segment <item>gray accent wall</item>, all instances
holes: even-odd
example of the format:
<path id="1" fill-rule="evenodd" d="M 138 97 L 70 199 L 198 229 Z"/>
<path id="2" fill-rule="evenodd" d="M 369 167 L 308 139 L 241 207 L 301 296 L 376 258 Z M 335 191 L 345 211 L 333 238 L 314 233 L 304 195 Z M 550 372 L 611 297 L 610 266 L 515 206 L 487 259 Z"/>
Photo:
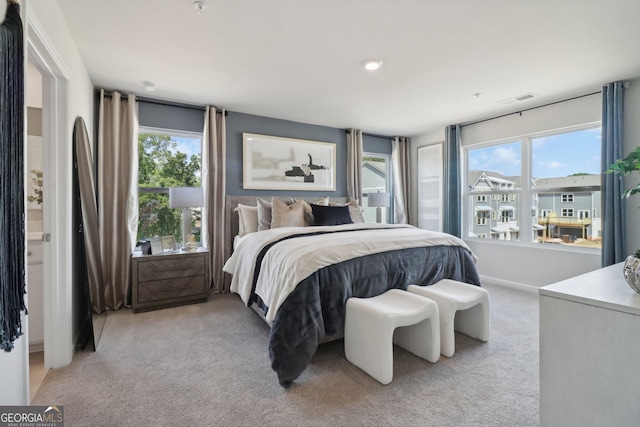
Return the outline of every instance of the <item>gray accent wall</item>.
<path id="1" fill-rule="evenodd" d="M 229 112 L 226 121 L 227 153 L 226 174 L 226 195 L 286 196 L 301 197 L 346 196 L 346 134 L 344 129 L 333 128 L 247 114 L 234 112 Z M 336 144 L 336 190 L 332 192 L 319 191 L 247 190 L 242 189 L 243 172 L 242 165 L 243 133 L 252 133 L 273 136 L 309 140 Z"/>
<path id="2" fill-rule="evenodd" d="M 140 126 L 163 129 L 202 133 L 204 126 L 204 121 L 205 107 L 200 107 L 173 105 L 166 105 L 158 103 L 138 100 L 138 118 Z"/>

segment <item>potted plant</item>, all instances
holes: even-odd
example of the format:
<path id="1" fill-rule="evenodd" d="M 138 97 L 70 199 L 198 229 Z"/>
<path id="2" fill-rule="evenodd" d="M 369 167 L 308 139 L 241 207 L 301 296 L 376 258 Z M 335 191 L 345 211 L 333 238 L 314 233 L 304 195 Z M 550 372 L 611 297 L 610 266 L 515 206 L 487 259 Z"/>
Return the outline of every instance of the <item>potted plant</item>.
<path id="1" fill-rule="evenodd" d="M 635 149 L 622 159 L 616 160 L 604 173 L 613 173 L 621 176 L 625 176 L 633 172 L 640 172 L 640 147 L 636 147 Z M 623 269 L 625 279 L 631 288 L 640 294 L 640 248 L 626 258 Z M 633 195 L 640 192 L 640 181 L 634 188 L 626 189 L 621 196 L 624 198 L 628 198 Z"/>

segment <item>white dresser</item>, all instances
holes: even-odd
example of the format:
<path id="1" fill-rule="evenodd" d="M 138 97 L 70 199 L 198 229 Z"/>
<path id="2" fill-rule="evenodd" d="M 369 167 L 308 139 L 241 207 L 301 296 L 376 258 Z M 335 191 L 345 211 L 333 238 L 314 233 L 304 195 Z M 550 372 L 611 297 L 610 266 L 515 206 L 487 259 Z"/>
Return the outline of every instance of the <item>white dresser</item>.
<path id="1" fill-rule="evenodd" d="M 640 426 L 640 295 L 631 289 L 624 280 L 621 263 L 540 288 L 540 426 L 547 426 Z"/>

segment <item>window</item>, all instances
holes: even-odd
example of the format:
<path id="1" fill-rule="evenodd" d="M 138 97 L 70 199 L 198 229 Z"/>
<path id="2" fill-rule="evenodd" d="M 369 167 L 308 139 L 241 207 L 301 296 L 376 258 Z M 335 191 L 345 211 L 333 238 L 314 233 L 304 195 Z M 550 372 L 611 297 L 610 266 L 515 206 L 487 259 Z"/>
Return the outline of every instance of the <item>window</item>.
<path id="1" fill-rule="evenodd" d="M 169 187 L 200 187 L 201 181 L 202 135 L 193 133 L 165 131 L 148 128 L 140 128 L 138 139 L 138 188 L 139 208 L 138 239 L 157 236 L 174 236 L 175 241 L 182 241 L 182 210 L 169 208 Z M 192 230 L 195 235 L 200 234 L 200 208 L 193 207 L 192 212 Z"/>
<path id="2" fill-rule="evenodd" d="M 362 183 L 363 199 L 361 205 L 363 208 L 363 215 L 366 222 L 376 222 L 376 207 L 368 207 L 368 194 L 377 192 L 386 193 L 391 193 L 391 189 L 390 156 L 382 154 L 372 153 L 363 153 L 362 176 Z M 381 208 L 381 220 L 383 224 L 389 222 L 389 208 Z"/>
<path id="3" fill-rule="evenodd" d="M 476 198 L 477 202 L 486 202 L 487 200 L 486 195 L 478 195 Z"/>
<path id="4" fill-rule="evenodd" d="M 477 218 L 478 196 L 491 197 L 491 238 L 518 241 L 525 244 L 538 243 L 551 243 L 600 249 L 600 219 L 597 214 L 600 203 L 600 126 L 581 126 L 560 132 L 532 134 L 521 138 L 466 147 L 466 191 L 468 204 L 464 212 L 474 213 L 470 217 Z M 465 234 L 470 237 L 478 237 L 477 221 L 464 221 L 469 226 Z M 571 209 L 565 206 L 571 202 Z"/>
<path id="5" fill-rule="evenodd" d="M 476 225 L 487 225 L 488 221 L 490 217 L 490 210 L 478 210 L 477 212 L 476 221 Z"/>

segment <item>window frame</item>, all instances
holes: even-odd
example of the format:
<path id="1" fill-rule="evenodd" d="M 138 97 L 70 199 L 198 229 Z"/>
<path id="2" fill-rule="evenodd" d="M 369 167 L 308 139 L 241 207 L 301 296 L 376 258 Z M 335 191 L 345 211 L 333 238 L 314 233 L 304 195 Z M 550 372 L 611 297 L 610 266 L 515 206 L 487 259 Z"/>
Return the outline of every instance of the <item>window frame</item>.
<path id="1" fill-rule="evenodd" d="M 200 139 L 200 173 L 202 173 L 202 163 L 204 162 L 203 151 L 204 145 L 203 136 L 203 132 L 198 132 L 161 128 L 146 126 L 138 126 L 138 130 L 137 135 L 143 134 L 166 135 L 171 137 L 196 139 Z M 136 183 L 138 196 L 143 193 L 166 194 L 168 198 L 169 191 L 169 187 L 141 187 L 139 181 L 139 176 L 138 174 Z M 191 210 L 201 209 L 204 207 L 195 207 Z M 140 166 L 138 161 L 136 172 L 138 171 Z M 202 188 L 202 179 L 200 178 L 200 188 Z M 138 139 L 136 139 L 136 143 L 138 143 Z M 139 213 L 139 206 L 138 208 L 138 215 Z"/>
<path id="2" fill-rule="evenodd" d="M 511 194 L 513 198 L 519 196 L 517 211 L 518 226 L 520 230 L 532 229 L 534 217 L 528 214 L 534 211 L 541 212 L 534 203 L 533 199 L 536 194 L 553 192 L 574 195 L 577 188 L 534 189 L 532 183 L 532 141 L 537 138 L 587 130 L 601 128 L 601 121 L 588 123 L 540 132 L 534 132 L 516 137 L 512 137 L 474 144 L 466 145 L 461 147 L 462 203 L 462 231 L 463 239 L 476 241 L 481 240 L 499 244 L 505 244 L 534 247 L 546 250 L 562 250 L 591 253 L 600 252 L 602 248 L 544 244 L 522 239 L 522 233 L 519 233 L 518 240 L 479 239 L 470 228 L 471 222 L 475 219 L 472 210 L 471 200 L 481 193 L 491 195 L 491 199 L 500 203 L 504 194 Z M 471 191 L 468 173 L 469 157 L 469 151 L 476 149 L 509 144 L 517 141 L 521 142 L 521 173 L 520 180 L 522 186 L 518 191 L 507 187 L 494 190 Z M 580 187 L 578 191 L 601 191 L 601 186 L 596 187 Z M 491 220 L 501 220 L 502 214 L 493 216 Z"/>
<path id="3" fill-rule="evenodd" d="M 394 223 L 393 212 L 393 199 L 394 201 L 392 182 L 392 172 L 391 155 L 386 153 L 366 152 L 363 151 L 362 155 L 363 159 L 367 157 L 376 157 L 385 159 L 385 187 L 390 196 L 390 206 L 386 208 L 382 208 L 383 216 L 383 221 L 386 212 L 386 223 Z M 371 194 L 363 191 L 362 196 L 363 199 L 361 205 L 362 209 L 370 209 L 364 203 L 364 198 Z M 361 167 L 361 171 L 364 167 L 364 159 Z M 378 208 L 370 208 L 374 210 Z"/>

